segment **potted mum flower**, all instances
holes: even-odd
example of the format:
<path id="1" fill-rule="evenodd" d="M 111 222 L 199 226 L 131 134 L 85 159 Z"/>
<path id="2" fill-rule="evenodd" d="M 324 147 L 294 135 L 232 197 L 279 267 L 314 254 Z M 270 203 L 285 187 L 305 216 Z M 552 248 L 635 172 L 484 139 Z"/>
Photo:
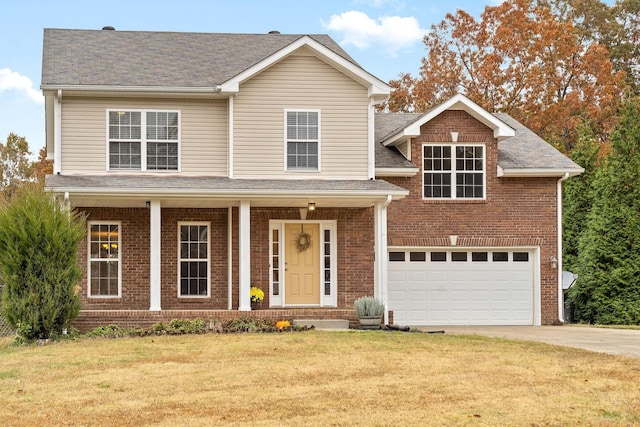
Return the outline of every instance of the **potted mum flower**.
<path id="1" fill-rule="evenodd" d="M 250 298 L 252 309 L 259 309 L 261 306 L 262 302 L 264 299 L 264 292 L 259 288 L 254 286 L 250 288 Z"/>

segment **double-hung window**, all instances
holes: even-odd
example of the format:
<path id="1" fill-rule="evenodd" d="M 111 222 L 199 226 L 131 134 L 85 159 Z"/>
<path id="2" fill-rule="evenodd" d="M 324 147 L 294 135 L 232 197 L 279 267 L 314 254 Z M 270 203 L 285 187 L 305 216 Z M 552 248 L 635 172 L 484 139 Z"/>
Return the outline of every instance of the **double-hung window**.
<path id="1" fill-rule="evenodd" d="M 210 261 L 209 240 L 209 222 L 191 222 L 189 223 L 179 223 L 179 297 L 204 297 L 209 296 L 209 265 Z"/>
<path id="2" fill-rule="evenodd" d="M 179 170 L 179 148 L 180 123 L 179 111 L 119 111 L 108 111 L 108 128 L 109 170 L 140 170 L 144 171 Z"/>
<path id="3" fill-rule="evenodd" d="M 292 171 L 319 171 L 320 120 L 320 115 L 319 111 L 286 111 L 286 170 Z"/>
<path id="4" fill-rule="evenodd" d="M 485 158 L 483 145 L 450 145 L 423 145 L 423 198 L 428 199 L 483 199 L 485 195 Z"/>
<path id="5" fill-rule="evenodd" d="M 120 296 L 120 266 L 121 262 L 120 239 L 120 223 L 116 222 L 89 222 L 88 250 L 89 254 L 89 272 L 88 276 L 89 292 L 89 297 L 116 297 Z"/>

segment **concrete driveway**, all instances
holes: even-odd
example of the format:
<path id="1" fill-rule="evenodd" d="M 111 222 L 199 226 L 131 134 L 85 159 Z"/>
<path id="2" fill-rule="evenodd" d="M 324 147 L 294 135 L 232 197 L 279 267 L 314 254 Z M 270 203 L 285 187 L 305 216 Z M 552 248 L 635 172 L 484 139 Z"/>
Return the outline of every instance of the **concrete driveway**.
<path id="1" fill-rule="evenodd" d="M 640 330 L 598 328 L 583 326 L 563 325 L 565 326 L 440 326 L 418 327 L 411 328 L 423 331 L 443 331 L 450 335 L 470 334 L 493 337 L 531 341 L 537 341 L 555 345 L 579 348 L 597 352 L 635 357 L 640 358 Z"/>

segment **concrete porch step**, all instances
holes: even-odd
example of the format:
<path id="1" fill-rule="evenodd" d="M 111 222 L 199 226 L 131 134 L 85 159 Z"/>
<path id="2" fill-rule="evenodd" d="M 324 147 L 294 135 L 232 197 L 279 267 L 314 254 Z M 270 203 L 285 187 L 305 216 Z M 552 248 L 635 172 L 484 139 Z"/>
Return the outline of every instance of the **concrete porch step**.
<path id="1" fill-rule="evenodd" d="M 313 326 L 317 329 L 322 330 L 345 330 L 349 329 L 349 321 L 341 319 L 293 319 L 293 325 L 304 326 L 310 327 Z"/>

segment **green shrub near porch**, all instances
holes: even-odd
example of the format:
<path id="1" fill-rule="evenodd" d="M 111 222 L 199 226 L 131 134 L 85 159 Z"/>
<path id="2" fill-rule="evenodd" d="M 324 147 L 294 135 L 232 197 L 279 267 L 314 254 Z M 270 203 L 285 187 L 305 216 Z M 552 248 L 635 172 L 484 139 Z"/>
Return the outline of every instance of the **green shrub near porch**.
<path id="1" fill-rule="evenodd" d="M 82 276 L 77 260 L 78 247 L 86 232 L 84 219 L 76 213 L 70 212 L 58 201 L 35 185 L 26 185 L 0 208 L 0 281 L 3 285 L 2 313 L 10 325 L 17 329 L 18 334 L 26 340 L 47 339 L 52 335 L 60 334 L 79 313 L 80 305 L 78 284 Z"/>

